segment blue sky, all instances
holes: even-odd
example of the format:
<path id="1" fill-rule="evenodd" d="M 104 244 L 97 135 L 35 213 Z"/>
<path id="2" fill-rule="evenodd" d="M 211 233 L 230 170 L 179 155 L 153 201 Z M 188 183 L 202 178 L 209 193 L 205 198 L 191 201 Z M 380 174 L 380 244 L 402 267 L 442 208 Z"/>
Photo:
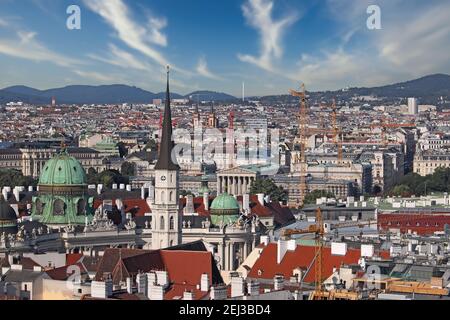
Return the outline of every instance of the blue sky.
<path id="1" fill-rule="evenodd" d="M 443 0 L 205 0 L 0 0 L 0 87 L 21 84 L 43 89 L 74 84 L 102 84 L 125 83 L 156 92 L 164 90 L 164 65 L 169 64 L 173 67 L 172 85 L 175 92 L 186 93 L 200 89 L 222 91 L 237 95 L 241 94 L 242 81 L 246 84 L 247 95 L 263 95 L 283 93 L 303 82 L 312 90 L 336 89 L 351 86 L 373 86 L 411 79 L 432 73 L 450 73 L 450 24 L 450 1 Z M 376 3 L 381 9 L 382 30 L 369 30 L 366 25 L 367 7 Z M 81 30 L 66 29 L 67 7 L 73 4 L 81 7 Z"/>

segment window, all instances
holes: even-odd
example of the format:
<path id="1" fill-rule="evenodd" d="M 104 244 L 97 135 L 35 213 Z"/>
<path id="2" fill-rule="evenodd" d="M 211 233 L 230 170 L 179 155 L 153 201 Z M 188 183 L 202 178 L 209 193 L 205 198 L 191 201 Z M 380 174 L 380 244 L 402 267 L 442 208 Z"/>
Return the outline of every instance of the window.
<path id="1" fill-rule="evenodd" d="M 43 211 L 43 204 L 38 198 L 35 203 L 35 211 L 36 215 L 42 215 Z"/>
<path id="2" fill-rule="evenodd" d="M 161 216 L 160 219 L 160 230 L 164 230 L 165 228 L 165 220 L 163 216 Z"/>
<path id="3" fill-rule="evenodd" d="M 83 199 L 80 199 L 77 204 L 77 215 L 80 216 L 85 215 L 86 203 L 87 202 Z"/>
<path id="4" fill-rule="evenodd" d="M 62 200 L 58 199 L 59 200 L 55 200 L 53 206 L 53 214 L 56 216 L 63 216 L 65 212 L 65 208 L 66 208 L 65 204 Z"/>
<path id="5" fill-rule="evenodd" d="M 169 226 L 170 230 L 174 230 L 175 228 L 174 222 L 174 218 L 175 217 L 171 216 L 169 222 Z"/>
<path id="6" fill-rule="evenodd" d="M 173 192 L 170 192 L 170 197 L 169 201 L 172 202 L 173 200 Z"/>

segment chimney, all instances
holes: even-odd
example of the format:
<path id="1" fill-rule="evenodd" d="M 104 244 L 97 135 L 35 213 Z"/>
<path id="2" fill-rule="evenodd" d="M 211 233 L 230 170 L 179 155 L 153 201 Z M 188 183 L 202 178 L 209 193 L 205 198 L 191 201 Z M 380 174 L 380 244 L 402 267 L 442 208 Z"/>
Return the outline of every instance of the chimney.
<path id="1" fill-rule="evenodd" d="M 259 204 L 260 203 L 263 207 L 265 204 L 264 199 L 265 195 L 263 194 L 257 194 Z"/>
<path id="2" fill-rule="evenodd" d="M 126 280 L 127 293 L 132 294 L 133 294 L 132 284 L 132 280 L 129 276 Z"/>
<path id="3" fill-rule="evenodd" d="M 232 298 L 236 297 L 240 297 L 244 296 L 244 279 L 241 277 L 232 277 L 231 282 L 231 296 Z"/>
<path id="4" fill-rule="evenodd" d="M 125 190 L 126 187 L 125 184 L 120 184 L 119 187 L 120 190 Z"/>
<path id="5" fill-rule="evenodd" d="M 284 276 L 280 275 L 276 275 L 274 278 L 274 289 L 275 291 L 279 291 L 284 290 Z"/>
<path id="6" fill-rule="evenodd" d="M 126 188 L 127 192 L 131 192 L 132 190 L 132 186 L 130 185 L 126 185 Z"/>
<path id="7" fill-rule="evenodd" d="M 288 250 L 288 241 L 280 239 L 278 240 L 277 249 L 277 264 L 280 264 L 282 261 L 285 255 Z"/>
<path id="8" fill-rule="evenodd" d="M 204 206 L 206 211 L 209 211 L 209 193 L 205 192 L 203 195 L 203 200 Z"/>
<path id="9" fill-rule="evenodd" d="M 147 280 L 148 286 L 152 286 L 157 284 L 157 281 L 156 274 L 153 272 L 147 274 Z"/>
<path id="10" fill-rule="evenodd" d="M 123 207 L 123 201 L 120 199 L 116 199 L 115 203 L 117 207 L 118 210 L 121 211 Z"/>
<path id="11" fill-rule="evenodd" d="M 97 298 L 106 299 L 112 297 L 113 293 L 113 283 L 111 278 L 110 277 L 104 281 L 92 281 L 91 286 L 91 295 L 93 298 Z"/>
<path id="12" fill-rule="evenodd" d="M 151 285 L 149 282 L 148 289 L 148 297 L 150 300 L 159 301 L 163 301 L 164 299 L 164 290 L 162 286 L 155 285 Z"/>
<path id="13" fill-rule="evenodd" d="M 227 297 L 227 290 L 226 286 L 222 285 L 220 286 L 213 287 L 211 288 L 211 292 L 210 294 L 211 300 L 225 300 Z"/>
<path id="14" fill-rule="evenodd" d="M 156 271 L 156 275 L 157 283 L 158 285 L 164 287 L 162 288 L 166 288 L 169 284 L 169 281 L 168 272 L 166 271 Z"/>
<path id="15" fill-rule="evenodd" d="M 5 200 L 6 202 L 8 199 L 8 192 L 5 186 L 2 190 L 2 193 L 3 197 Z"/>
<path id="16" fill-rule="evenodd" d="M 248 288 L 248 294 L 251 296 L 258 296 L 260 294 L 259 289 L 260 291 L 260 286 L 259 282 L 253 281 L 251 281 L 247 284 Z"/>
<path id="17" fill-rule="evenodd" d="M 209 290 L 210 283 L 209 282 L 209 275 L 205 273 L 203 275 L 202 273 L 201 279 L 200 290 L 203 292 L 208 292 Z"/>
<path id="18" fill-rule="evenodd" d="M 263 246 L 267 246 L 270 242 L 270 237 L 266 235 L 262 236 L 260 238 L 260 243 L 263 244 L 265 245 Z"/>
<path id="19" fill-rule="evenodd" d="M 140 294 L 144 294 L 146 297 L 147 295 L 147 275 L 143 273 L 139 272 L 136 278 L 138 293 Z"/>
<path id="20" fill-rule="evenodd" d="M 20 191 L 18 187 L 16 187 L 15 189 L 14 187 L 13 193 L 16 200 L 18 203 L 20 200 Z"/>
<path id="21" fill-rule="evenodd" d="M 112 188 L 113 190 L 117 190 L 118 189 L 118 185 L 116 184 L 112 184 Z"/>
<path id="22" fill-rule="evenodd" d="M 194 293 L 190 291 L 185 291 L 183 295 L 183 300 L 193 301 L 194 299 Z"/>
<path id="23" fill-rule="evenodd" d="M 243 209 L 245 213 L 249 213 L 250 211 L 250 195 L 248 194 L 244 194 L 243 197 Z M 259 197 L 258 200 L 259 202 Z"/>

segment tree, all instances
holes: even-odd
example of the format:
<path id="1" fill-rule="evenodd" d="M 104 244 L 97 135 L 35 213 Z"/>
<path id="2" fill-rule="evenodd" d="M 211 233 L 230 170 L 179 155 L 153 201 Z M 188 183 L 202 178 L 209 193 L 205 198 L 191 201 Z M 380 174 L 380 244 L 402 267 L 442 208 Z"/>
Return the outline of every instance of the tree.
<path id="1" fill-rule="evenodd" d="M 127 184 L 129 183 L 129 179 L 128 177 L 124 177 L 119 171 L 115 170 L 107 170 L 100 173 L 95 174 L 91 175 L 88 175 L 88 183 L 91 184 L 101 184 L 105 187 L 107 188 L 111 188 L 113 184 Z"/>
<path id="2" fill-rule="evenodd" d="M 431 192 L 450 192 L 450 168 L 437 168 L 432 175 L 425 176 L 421 176 L 415 173 L 408 174 L 400 181 L 398 185 L 394 186 L 391 191 L 392 192 L 401 190 L 397 187 L 403 186 L 402 191 L 407 189 L 404 187 L 408 187 L 411 195 L 413 194 L 417 196 L 420 196 L 428 194 Z"/>
<path id="3" fill-rule="evenodd" d="M 136 163 L 124 162 L 121 167 L 121 174 L 124 176 L 129 176 L 127 177 L 134 176 L 136 173 Z"/>
<path id="4" fill-rule="evenodd" d="M 156 141 L 155 140 L 151 138 L 148 142 L 145 147 L 145 151 L 146 150 L 156 151 L 158 149 L 158 145 Z"/>
<path id="5" fill-rule="evenodd" d="M 317 199 L 319 199 L 323 197 L 330 198 L 335 198 L 335 195 L 324 190 L 314 190 L 314 191 L 309 193 L 305 196 L 304 203 L 305 204 L 316 204 Z"/>
<path id="6" fill-rule="evenodd" d="M 392 196 L 396 196 L 407 197 L 411 196 L 412 194 L 411 188 L 407 185 L 397 185 L 399 186 L 395 186 L 390 193 Z"/>
<path id="7" fill-rule="evenodd" d="M 251 194 L 258 194 L 262 193 L 268 196 L 269 196 L 272 201 L 276 201 L 287 202 L 287 193 L 282 187 L 278 187 L 272 179 L 257 179 L 252 183 L 251 187 L 251 191 L 250 189 Z"/>
<path id="8" fill-rule="evenodd" d="M 119 152 L 120 157 L 122 157 L 122 158 L 127 156 L 128 154 L 128 150 L 123 142 L 119 142 L 117 145 Z"/>
<path id="9" fill-rule="evenodd" d="M 31 186 L 36 186 L 38 182 L 37 180 L 32 177 L 26 176 L 23 175 L 21 171 L 12 169 L 0 169 L 0 187 L 2 188 L 6 186 L 7 187 L 11 187 L 13 188 L 17 186 L 22 186 L 26 187 Z"/>

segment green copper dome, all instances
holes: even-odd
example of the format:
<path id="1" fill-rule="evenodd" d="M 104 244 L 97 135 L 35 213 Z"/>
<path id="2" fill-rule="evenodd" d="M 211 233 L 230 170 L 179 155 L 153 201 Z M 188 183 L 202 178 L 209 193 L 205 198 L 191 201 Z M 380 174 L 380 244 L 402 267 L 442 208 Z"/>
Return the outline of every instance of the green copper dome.
<path id="1" fill-rule="evenodd" d="M 238 201 L 232 196 L 227 193 L 224 193 L 214 199 L 211 206 L 211 222 L 217 226 L 221 224 L 228 225 L 235 223 L 239 219 L 239 215 L 240 209 Z"/>
<path id="2" fill-rule="evenodd" d="M 37 196 L 32 199 L 32 218 L 44 224 L 53 226 L 70 225 L 83 225 L 87 222 L 91 222 L 94 211 L 93 206 L 93 198 L 88 196 L 88 188 L 86 175 L 83 167 L 76 159 L 68 155 L 64 147 L 61 152 L 53 158 L 47 162 L 41 174 L 39 182 L 39 191 Z"/>
<path id="3" fill-rule="evenodd" d="M 85 185 L 87 182 L 86 174 L 83 168 L 79 162 L 74 158 L 68 155 L 66 151 L 62 151 L 62 152 L 47 162 L 40 176 L 39 185 L 45 186 L 66 185 Z"/>

